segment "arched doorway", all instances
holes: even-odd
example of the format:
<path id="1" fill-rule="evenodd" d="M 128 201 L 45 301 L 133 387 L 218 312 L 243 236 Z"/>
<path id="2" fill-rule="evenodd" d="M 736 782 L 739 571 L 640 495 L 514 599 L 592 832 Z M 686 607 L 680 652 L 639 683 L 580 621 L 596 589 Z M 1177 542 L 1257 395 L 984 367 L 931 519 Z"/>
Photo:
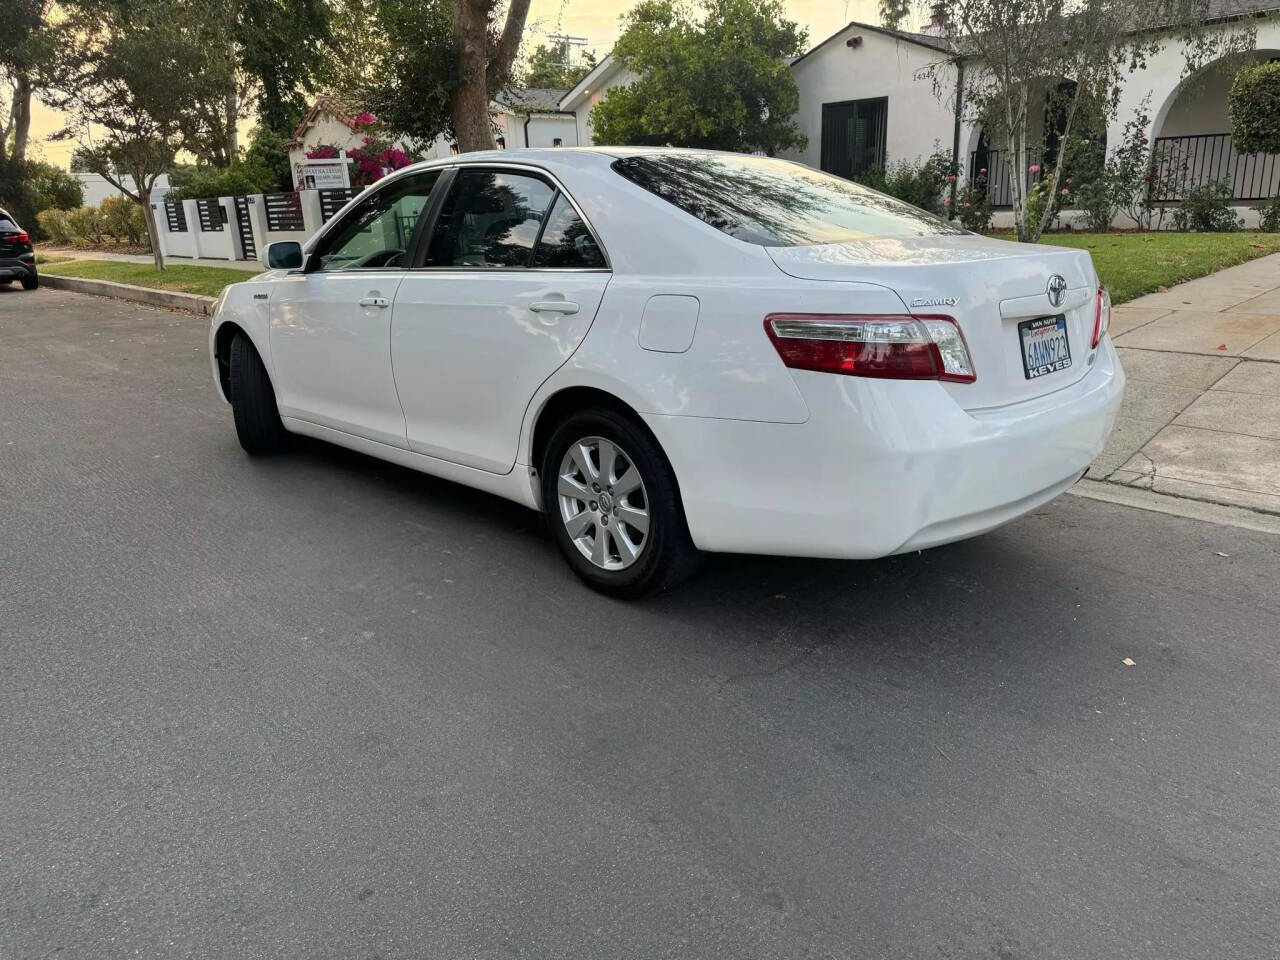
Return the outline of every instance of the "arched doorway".
<path id="1" fill-rule="evenodd" d="M 1063 149 L 1062 134 L 1077 86 L 1075 81 L 1069 79 L 1045 80 L 1035 94 L 1043 109 L 1030 111 L 1027 124 L 1027 156 L 1015 164 L 1007 147 L 992 136 L 985 124 L 978 124 L 972 133 L 968 164 L 968 177 L 971 184 L 986 180 L 988 201 L 997 209 L 1011 207 L 1012 177 L 1016 173 L 1026 177 L 1028 189 L 1040 175 L 1031 168 L 1052 169 Z M 1105 161 L 1107 140 L 1105 121 L 1100 112 L 1087 110 L 1082 105 L 1076 109 L 1068 136 L 1069 153 L 1063 176 L 1080 182 L 1100 172 Z"/>
<path id="2" fill-rule="evenodd" d="M 1235 75 L 1242 66 L 1280 58 L 1279 50 L 1251 51 L 1247 60 L 1234 59 L 1212 63 L 1181 81 L 1168 95 L 1157 111 L 1153 125 L 1154 199 L 1163 202 L 1176 201 L 1190 190 L 1216 182 L 1225 182 L 1230 188 L 1233 200 L 1242 203 L 1264 200 L 1280 191 L 1280 157 L 1269 154 L 1241 154 L 1236 151 L 1231 136 L 1231 124 L 1228 112 L 1228 94 Z"/>

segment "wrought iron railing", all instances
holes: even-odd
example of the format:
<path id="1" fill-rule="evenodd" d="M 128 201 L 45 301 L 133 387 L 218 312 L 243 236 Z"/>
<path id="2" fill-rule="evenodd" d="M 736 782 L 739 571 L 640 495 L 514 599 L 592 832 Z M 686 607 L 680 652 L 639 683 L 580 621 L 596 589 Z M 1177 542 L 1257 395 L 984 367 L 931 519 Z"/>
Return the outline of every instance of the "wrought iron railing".
<path id="1" fill-rule="evenodd" d="M 999 149 L 989 149 L 984 151 L 973 151 L 970 156 L 968 182 L 975 185 L 984 178 L 987 185 L 987 199 L 993 208 L 1009 208 L 1012 204 L 1012 192 L 1011 179 L 1013 174 L 1010 168 L 1008 151 Z M 1031 166 L 1038 164 L 1038 155 L 1029 148 L 1026 152 L 1026 160 L 1022 167 L 1027 191 L 1039 178 L 1039 172 L 1031 172 Z"/>
<path id="2" fill-rule="evenodd" d="M 1259 153 L 1243 154 L 1235 150 L 1229 133 L 1156 138 L 1153 151 L 1152 199 L 1158 202 L 1175 202 L 1186 196 L 1189 190 L 1216 182 L 1225 182 L 1230 186 L 1233 200 L 1244 202 L 1265 200 L 1280 192 L 1280 155 Z"/>

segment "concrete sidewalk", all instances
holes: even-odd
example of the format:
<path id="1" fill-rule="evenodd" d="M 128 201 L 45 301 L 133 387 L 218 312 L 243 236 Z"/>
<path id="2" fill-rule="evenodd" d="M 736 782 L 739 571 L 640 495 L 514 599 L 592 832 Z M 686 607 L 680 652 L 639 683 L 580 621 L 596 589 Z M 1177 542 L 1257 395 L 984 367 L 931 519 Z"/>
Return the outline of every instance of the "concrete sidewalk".
<path id="1" fill-rule="evenodd" d="M 1089 473 L 1090 477 L 1167 494 L 1280 514 L 1280 253 L 1227 269 L 1114 308 L 1111 333 L 1129 379 L 1124 404 L 1113 436 Z"/>

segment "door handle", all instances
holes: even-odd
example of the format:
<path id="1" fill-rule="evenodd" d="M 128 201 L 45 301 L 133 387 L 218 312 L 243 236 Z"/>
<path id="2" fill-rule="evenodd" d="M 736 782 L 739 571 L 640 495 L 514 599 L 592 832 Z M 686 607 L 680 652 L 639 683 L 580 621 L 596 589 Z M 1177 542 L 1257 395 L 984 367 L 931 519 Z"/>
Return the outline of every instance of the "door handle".
<path id="1" fill-rule="evenodd" d="M 576 314 L 579 310 L 579 304 L 575 302 L 562 300 L 535 301 L 528 306 L 531 311 L 537 313 L 557 313 L 567 315 Z"/>
<path id="2" fill-rule="evenodd" d="M 391 302 L 389 298 L 373 296 L 361 298 L 358 302 L 363 307 L 370 307 L 385 308 L 390 306 Z"/>

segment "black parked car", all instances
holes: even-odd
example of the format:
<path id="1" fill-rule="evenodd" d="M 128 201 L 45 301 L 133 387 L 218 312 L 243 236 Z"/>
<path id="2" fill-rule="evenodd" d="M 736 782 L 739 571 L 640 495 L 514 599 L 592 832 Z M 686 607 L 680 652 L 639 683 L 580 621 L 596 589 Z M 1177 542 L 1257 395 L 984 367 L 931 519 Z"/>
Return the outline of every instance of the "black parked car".
<path id="1" fill-rule="evenodd" d="M 38 286 L 38 277 L 33 247 L 28 233 L 20 228 L 13 217 L 0 207 L 0 286 L 14 280 L 20 280 L 24 290 L 35 290 Z"/>

